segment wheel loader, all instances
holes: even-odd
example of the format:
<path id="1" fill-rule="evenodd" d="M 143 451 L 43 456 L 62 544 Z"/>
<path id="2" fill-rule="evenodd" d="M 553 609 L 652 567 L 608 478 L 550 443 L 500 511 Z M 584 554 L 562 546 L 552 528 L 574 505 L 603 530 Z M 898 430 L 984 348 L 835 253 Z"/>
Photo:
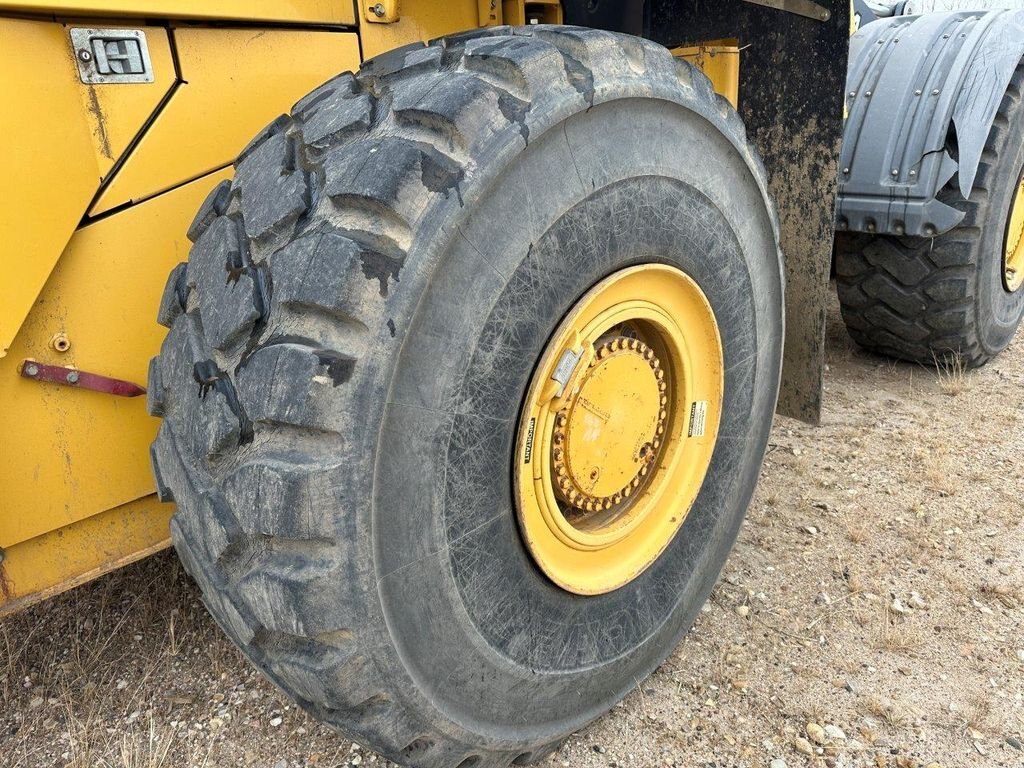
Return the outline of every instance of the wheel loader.
<path id="1" fill-rule="evenodd" d="M 294 0 L 279 3 L 230 0 L 63 0 L 0 3 L 1 124 L 7 143 L 0 295 L 0 593 L 0 612 L 11 612 L 173 543 L 215 620 L 253 663 L 311 715 L 402 765 L 460 768 L 533 764 L 615 704 L 672 651 L 709 594 L 750 503 L 775 411 L 814 423 L 821 410 L 825 310 L 834 255 L 844 315 L 863 343 L 907 357 L 950 354 L 954 336 L 974 364 L 999 351 L 1010 331 L 990 334 L 983 291 L 1021 264 L 1020 58 L 968 113 L 985 146 L 962 142 L 964 113 L 948 103 L 972 83 L 985 45 L 957 47 L 954 93 L 927 103 L 938 126 L 924 143 L 893 139 L 908 164 L 870 186 L 871 154 L 848 142 L 882 121 L 847 91 L 847 58 L 854 15 L 848 0 L 562 0 Z M 957 28 L 1011 46 L 1017 14 L 976 15 Z M 1005 282 L 998 317 L 1009 328 L 1019 322 L 1024 291 Z M 915 337 L 890 318 L 906 299 L 909 324 L 938 322 L 944 334 Z M 897 73 L 882 56 L 860 83 Z"/>

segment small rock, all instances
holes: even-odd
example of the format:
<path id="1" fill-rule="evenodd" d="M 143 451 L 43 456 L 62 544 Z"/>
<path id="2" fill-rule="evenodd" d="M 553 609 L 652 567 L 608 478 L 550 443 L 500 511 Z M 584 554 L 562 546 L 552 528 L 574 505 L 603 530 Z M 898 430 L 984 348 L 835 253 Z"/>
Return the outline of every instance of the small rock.
<path id="1" fill-rule="evenodd" d="M 909 600 L 911 606 L 916 609 L 921 610 L 928 610 L 928 604 L 920 594 L 916 592 L 911 592 Z"/>
<path id="2" fill-rule="evenodd" d="M 274 764 L 274 768 L 288 768 L 287 762 L 285 759 L 281 759 L 281 760 Z"/>
<path id="3" fill-rule="evenodd" d="M 972 605 L 976 608 L 982 613 L 986 615 L 993 615 L 993 610 L 989 607 L 985 605 L 977 600 L 972 598 Z"/>
<path id="4" fill-rule="evenodd" d="M 802 526 L 802 530 L 806 533 L 813 536 L 817 534 L 819 529 L 812 525 Z"/>
<path id="5" fill-rule="evenodd" d="M 821 592 L 816 597 L 814 603 L 820 605 L 827 605 L 831 604 L 832 600 L 827 593 Z"/>
<path id="6" fill-rule="evenodd" d="M 825 730 L 819 724 L 812 722 L 807 724 L 806 729 L 807 735 L 811 741 L 822 746 L 827 742 L 827 738 Z"/>
<path id="7" fill-rule="evenodd" d="M 750 611 L 750 607 L 747 605 L 740 605 L 735 608 L 735 612 L 742 618 L 748 618 Z"/>
<path id="8" fill-rule="evenodd" d="M 841 728 L 835 725 L 830 724 L 825 726 L 824 730 L 827 737 L 830 739 L 842 741 L 846 741 L 846 734 Z"/>
<path id="9" fill-rule="evenodd" d="M 893 598 L 893 599 L 889 607 L 895 613 L 902 615 L 907 615 L 911 613 L 911 610 L 906 606 L 905 606 L 899 598 Z"/>
<path id="10" fill-rule="evenodd" d="M 1006 743 L 1011 747 L 1019 751 L 1024 751 L 1024 743 L 1012 736 L 1008 736 L 1010 737 L 1006 737 Z"/>
<path id="11" fill-rule="evenodd" d="M 278 716 L 271 719 L 269 723 L 271 727 L 278 727 L 283 723 L 283 718 Z"/>
<path id="12" fill-rule="evenodd" d="M 355 766 L 361 765 L 363 759 L 361 754 L 356 753 L 350 759 L 349 764 Z"/>
<path id="13" fill-rule="evenodd" d="M 802 737 L 797 737 L 794 741 L 794 748 L 801 753 L 812 757 L 814 753 L 814 748 L 808 740 Z"/>
<path id="14" fill-rule="evenodd" d="M 224 720 L 215 716 L 214 718 L 211 718 L 208 724 L 210 729 L 214 731 L 218 730 L 222 728 L 224 724 Z"/>
<path id="15" fill-rule="evenodd" d="M 116 690 L 120 691 L 126 689 L 128 685 L 127 681 L 121 679 L 116 682 Z"/>
<path id="16" fill-rule="evenodd" d="M 36 709 L 42 706 L 46 701 L 41 697 L 37 696 L 32 698 L 29 703 L 29 707 L 32 709 Z"/>
<path id="17" fill-rule="evenodd" d="M 858 740 L 854 739 L 849 739 L 846 743 L 846 748 L 851 752 L 856 753 L 861 752 L 865 749 L 863 743 Z"/>
<path id="18" fill-rule="evenodd" d="M 778 758 L 773 760 L 772 760 L 770 764 L 770 768 L 787 768 L 787 764 L 784 759 Z"/>
<path id="19" fill-rule="evenodd" d="M 596 744 L 592 746 L 592 748 L 595 753 L 604 754 L 606 751 L 605 747 Z"/>

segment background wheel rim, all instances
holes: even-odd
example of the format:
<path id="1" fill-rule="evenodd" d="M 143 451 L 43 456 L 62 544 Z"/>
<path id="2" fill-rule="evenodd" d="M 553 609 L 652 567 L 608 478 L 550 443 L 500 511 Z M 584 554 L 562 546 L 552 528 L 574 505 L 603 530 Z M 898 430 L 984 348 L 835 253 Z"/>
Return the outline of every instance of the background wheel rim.
<path id="1" fill-rule="evenodd" d="M 521 414 L 514 457 L 516 509 L 523 538 L 535 563 L 552 581 L 567 591 L 583 595 L 605 594 L 630 582 L 650 566 L 673 540 L 701 488 L 717 439 L 724 389 L 723 359 L 719 329 L 711 306 L 697 282 L 679 270 L 659 263 L 626 268 L 604 279 L 577 302 L 555 332 L 536 366 Z"/>
<path id="2" fill-rule="evenodd" d="M 1014 199 L 1011 204 L 1008 220 L 1003 263 L 1003 277 L 1005 288 L 1012 293 L 1018 291 L 1024 283 L 1024 175 L 1022 175 L 1016 191 Z"/>

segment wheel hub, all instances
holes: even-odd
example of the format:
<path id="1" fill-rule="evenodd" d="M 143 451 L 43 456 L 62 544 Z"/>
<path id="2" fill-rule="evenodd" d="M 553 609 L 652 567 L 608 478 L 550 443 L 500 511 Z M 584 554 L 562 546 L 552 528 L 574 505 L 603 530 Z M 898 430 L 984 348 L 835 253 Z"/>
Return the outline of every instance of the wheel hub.
<path id="1" fill-rule="evenodd" d="M 1012 293 L 1020 289 L 1024 282 L 1024 176 L 1023 176 L 1016 192 L 1014 200 L 1011 204 L 1008 220 L 1004 259 L 1004 283 L 1007 290 Z"/>
<path id="2" fill-rule="evenodd" d="M 514 470 L 517 514 L 525 543 L 536 564 L 554 583 L 575 594 L 592 595 L 613 591 L 639 576 L 668 547 L 697 496 L 714 453 L 724 388 L 724 370 L 718 326 L 710 305 L 697 283 L 676 268 L 650 263 L 625 269 L 601 281 L 572 308 L 541 355 L 522 409 Z"/>
<path id="3" fill-rule="evenodd" d="M 559 498 L 578 510 L 589 512 L 605 511 L 622 502 L 637 490 L 653 462 L 660 447 L 667 411 L 666 383 L 660 361 L 651 348 L 636 339 L 618 337 L 599 344 L 586 371 L 579 377 L 577 385 L 567 398 L 568 403 L 556 416 L 552 442 L 552 460 Z"/>

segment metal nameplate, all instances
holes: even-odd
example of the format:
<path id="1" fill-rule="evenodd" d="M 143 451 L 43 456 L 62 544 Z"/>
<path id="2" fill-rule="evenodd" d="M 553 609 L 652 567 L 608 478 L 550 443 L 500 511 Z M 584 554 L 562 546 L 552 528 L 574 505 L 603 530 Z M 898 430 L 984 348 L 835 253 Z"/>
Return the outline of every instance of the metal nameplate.
<path id="1" fill-rule="evenodd" d="M 146 38 L 145 31 L 136 29 L 71 28 L 70 33 L 74 57 L 77 64 L 81 81 L 87 84 L 150 83 L 155 80 Z"/>

